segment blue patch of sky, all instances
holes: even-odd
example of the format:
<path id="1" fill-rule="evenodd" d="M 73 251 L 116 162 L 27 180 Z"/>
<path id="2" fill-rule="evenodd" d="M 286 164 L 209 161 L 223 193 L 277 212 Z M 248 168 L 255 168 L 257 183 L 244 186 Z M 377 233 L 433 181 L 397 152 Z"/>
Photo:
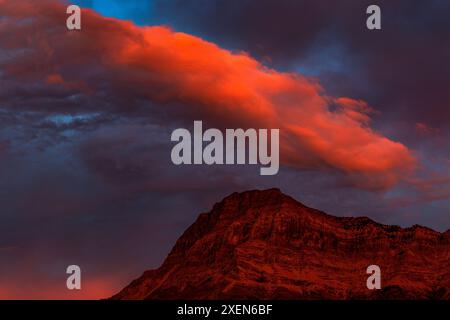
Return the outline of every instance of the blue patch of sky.
<path id="1" fill-rule="evenodd" d="M 90 8 L 107 17 L 112 17 L 125 20 L 130 20 L 139 25 L 150 25 L 155 24 L 152 17 L 153 11 L 153 1 L 149 0 L 73 0 L 72 3 L 83 7 Z"/>
<path id="2" fill-rule="evenodd" d="M 62 114 L 52 115 L 48 117 L 48 120 L 58 125 L 68 125 L 74 122 L 79 121 L 88 121 L 93 119 L 99 116 L 99 113 L 91 113 L 87 114 L 74 114 L 76 115 L 70 114 Z"/>
<path id="3" fill-rule="evenodd" d="M 90 8 L 104 16 L 124 20 L 129 20 L 140 26 L 168 25 L 177 31 L 184 32 L 198 36 L 206 40 L 213 41 L 218 40 L 207 36 L 208 35 L 193 27 L 190 22 L 183 19 L 179 19 L 177 12 L 170 12 L 164 11 L 164 14 L 158 11 L 153 0 L 72 0 L 71 2 L 85 8 Z"/>

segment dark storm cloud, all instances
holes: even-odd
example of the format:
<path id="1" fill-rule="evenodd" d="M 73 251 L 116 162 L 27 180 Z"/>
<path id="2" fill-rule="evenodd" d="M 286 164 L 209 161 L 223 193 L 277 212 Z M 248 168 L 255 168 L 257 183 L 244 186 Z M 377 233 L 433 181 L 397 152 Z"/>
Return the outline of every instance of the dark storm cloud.
<path id="1" fill-rule="evenodd" d="M 449 138 L 450 72 L 450 2 L 436 0 L 423 2 L 399 1 L 376 1 L 382 11 L 382 30 L 370 32 L 366 28 L 366 9 L 373 1 L 291 1 L 287 0 L 273 1 L 267 0 L 221 1 L 171 1 L 155 0 L 153 4 L 153 14 L 148 19 L 149 23 L 164 23 L 204 37 L 227 47 L 244 50 L 262 59 L 266 65 L 289 70 L 293 69 L 317 77 L 330 93 L 364 99 L 377 111 L 372 117 L 375 128 L 412 146 L 421 161 L 420 181 L 430 181 L 430 176 L 448 177 L 450 152 Z M 417 195 L 416 191 L 410 190 L 407 203 L 426 202 L 434 198 L 445 199 L 447 184 L 437 184 L 426 191 L 426 195 Z"/>
<path id="2" fill-rule="evenodd" d="M 68 32 L 63 24 L 54 26 L 65 17 L 63 6 L 51 1 L 42 1 L 38 8 L 27 3 L 18 6 L 7 1 L 4 7 L 5 14 L 12 19 L 0 27 L 0 36 L 8 39 L 0 45 L 4 52 L 11 53 L 11 58 L 1 63 L 11 88 L 1 96 L 6 108 L 39 112 L 81 112 L 88 109 L 92 112 L 108 112 L 115 115 L 133 116 L 144 106 L 155 104 L 155 108 L 147 108 L 146 112 L 159 119 L 167 113 L 173 120 L 186 123 L 198 117 L 214 125 L 268 128 L 280 128 L 282 132 L 281 142 L 282 164 L 300 169 L 311 168 L 332 168 L 346 174 L 348 183 L 361 188 L 382 189 L 391 187 L 409 175 L 416 165 L 414 157 L 407 147 L 376 132 L 370 126 L 370 108 L 364 101 L 343 97 L 331 97 L 319 83 L 300 74 L 282 72 L 267 68 L 245 53 L 236 53 L 223 49 L 212 43 L 185 33 L 178 33 L 165 27 L 140 28 L 127 22 L 105 18 L 86 10 L 83 16 L 84 29 L 80 32 Z M 38 15 L 32 23 L 19 23 L 34 14 Z M 8 36 L 11 29 L 15 31 L 15 37 Z M 177 110 L 173 105 L 181 106 Z"/>
<path id="3" fill-rule="evenodd" d="M 449 2 L 436 0 L 419 2 L 403 1 L 376 1 L 382 11 L 382 30 L 371 32 L 365 28 L 366 8 L 374 1 L 324 1 L 256 0 L 232 1 L 223 0 L 211 1 L 177 1 L 155 0 L 153 15 L 148 18 L 149 23 L 160 22 L 197 34 L 229 47 L 247 51 L 265 60 L 267 64 L 289 69 L 295 67 L 319 77 L 322 83 L 334 94 L 364 98 L 370 105 L 383 112 L 383 121 L 409 121 L 408 131 L 418 122 L 423 122 L 446 130 L 450 119 L 448 108 L 450 102 L 450 37 Z"/>

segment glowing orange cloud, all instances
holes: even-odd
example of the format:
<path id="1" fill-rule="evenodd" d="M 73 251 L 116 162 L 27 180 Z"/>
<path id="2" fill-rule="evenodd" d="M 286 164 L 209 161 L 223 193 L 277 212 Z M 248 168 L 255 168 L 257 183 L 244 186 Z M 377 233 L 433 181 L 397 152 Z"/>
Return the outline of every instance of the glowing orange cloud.
<path id="1" fill-rule="evenodd" d="M 172 113 L 174 120 L 188 120 L 197 119 L 215 125 L 225 124 L 232 127 L 279 128 L 282 136 L 280 143 L 282 163 L 295 168 L 333 169 L 345 173 L 353 185 L 368 188 L 386 188 L 392 186 L 411 172 L 415 165 L 415 158 L 408 148 L 381 135 L 369 127 L 371 108 L 364 102 L 345 97 L 336 98 L 327 96 L 324 89 L 315 81 L 296 73 L 283 73 L 266 67 L 245 53 L 233 53 L 198 37 L 174 31 L 167 27 L 139 27 L 127 22 L 103 17 L 90 10 L 83 10 L 82 30 L 78 32 L 67 32 L 63 23 L 65 17 L 62 5 L 54 1 L 25 1 L 2 1 L 5 15 L 18 19 L 25 19 L 33 14 L 40 29 L 38 33 L 25 26 L 7 22 L 10 34 L 15 34 L 14 38 L 9 38 L 5 45 L 16 48 L 30 44 L 36 52 L 34 57 L 43 56 L 45 67 L 37 68 L 45 81 L 56 84 L 61 80 L 86 83 L 94 93 L 106 90 L 116 93 L 123 92 L 159 103 L 164 112 L 170 112 L 172 104 L 182 104 L 188 111 L 182 115 Z M 28 66 L 34 62 L 27 59 L 6 68 L 14 76 L 39 79 L 39 75 L 30 73 Z M 90 69 L 92 65 L 111 75 L 97 80 Z M 78 72 L 72 73 L 66 71 L 75 65 Z M 4 34 L 3 26 L 0 30 L 0 36 Z M 54 74 L 63 74 L 57 79 Z"/>

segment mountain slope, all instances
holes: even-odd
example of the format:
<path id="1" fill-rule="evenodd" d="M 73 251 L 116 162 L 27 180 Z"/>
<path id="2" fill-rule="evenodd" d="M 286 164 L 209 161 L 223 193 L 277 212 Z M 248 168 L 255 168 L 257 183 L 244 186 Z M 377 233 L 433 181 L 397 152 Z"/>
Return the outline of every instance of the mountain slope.
<path id="1" fill-rule="evenodd" d="M 419 226 L 403 229 L 396 226 L 381 225 L 367 218 L 335 217 L 305 206 L 275 189 L 234 193 L 215 205 L 211 212 L 200 215 L 194 224 L 190 226 L 180 238 L 160 268 L 146 272 L 111 299 L 381 299 L 450 299 L 450 231 L 441 233 Z M 368 290 L 366 286 L 366 267 L 374 264 L 380 266 L 382 274 L 382 290 Z"/>

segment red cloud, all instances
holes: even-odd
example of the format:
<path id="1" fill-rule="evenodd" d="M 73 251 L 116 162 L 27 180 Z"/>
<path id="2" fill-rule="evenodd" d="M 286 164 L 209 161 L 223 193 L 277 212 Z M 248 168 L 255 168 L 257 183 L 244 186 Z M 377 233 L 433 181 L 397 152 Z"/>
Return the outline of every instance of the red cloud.
<path id="1" fill-rule="evenodd" d="M 70 83 L 82 83 L 88 86 L 92 95 L 116 95 L 131 96 L 159 103 L 161 112 L 171 114 L 174 121 L 199 119 L 213 126 L 227 125 L 232 127 L 279 128 L 282 136 L 280 143 L 282 163 L 295 168 L 333 169 L 345 173 L 354 185 L 369 188 L 384 188 L 392 186 L 412 171 L 415 166 L 415 158 L 408 148 L 381 135 L 369 127 L 371 110 L 365 102 L 343 97 L 339 98 L 329 97 L 318 83 L 299 74 L 279 72 L 268 68 L 246 54 L 230 52 L 200 38 L 159 26 L 153 27 L 139 27 L 127 22 L 103 17 L 90 10 L 83 10 L 82 31 L 72 32 L 65 30 L 65 7 L 56 1 L 26 1 L 0 0 L 3 15 L 9 18 L 0 27 L 1 47 L 11 50 L 27 49 L 26 53 L 19 54 L 2 66 L 9 75 L 19 79 L 56 83 L 63 79 Z M 181 104 L 187 110 L 181 115 L 171 111 L 174 104 Z M 33 17 L 32 23 L 18 23 Z M 49 74 L 58 74 L 59 78 L 49 78 Z"/>

